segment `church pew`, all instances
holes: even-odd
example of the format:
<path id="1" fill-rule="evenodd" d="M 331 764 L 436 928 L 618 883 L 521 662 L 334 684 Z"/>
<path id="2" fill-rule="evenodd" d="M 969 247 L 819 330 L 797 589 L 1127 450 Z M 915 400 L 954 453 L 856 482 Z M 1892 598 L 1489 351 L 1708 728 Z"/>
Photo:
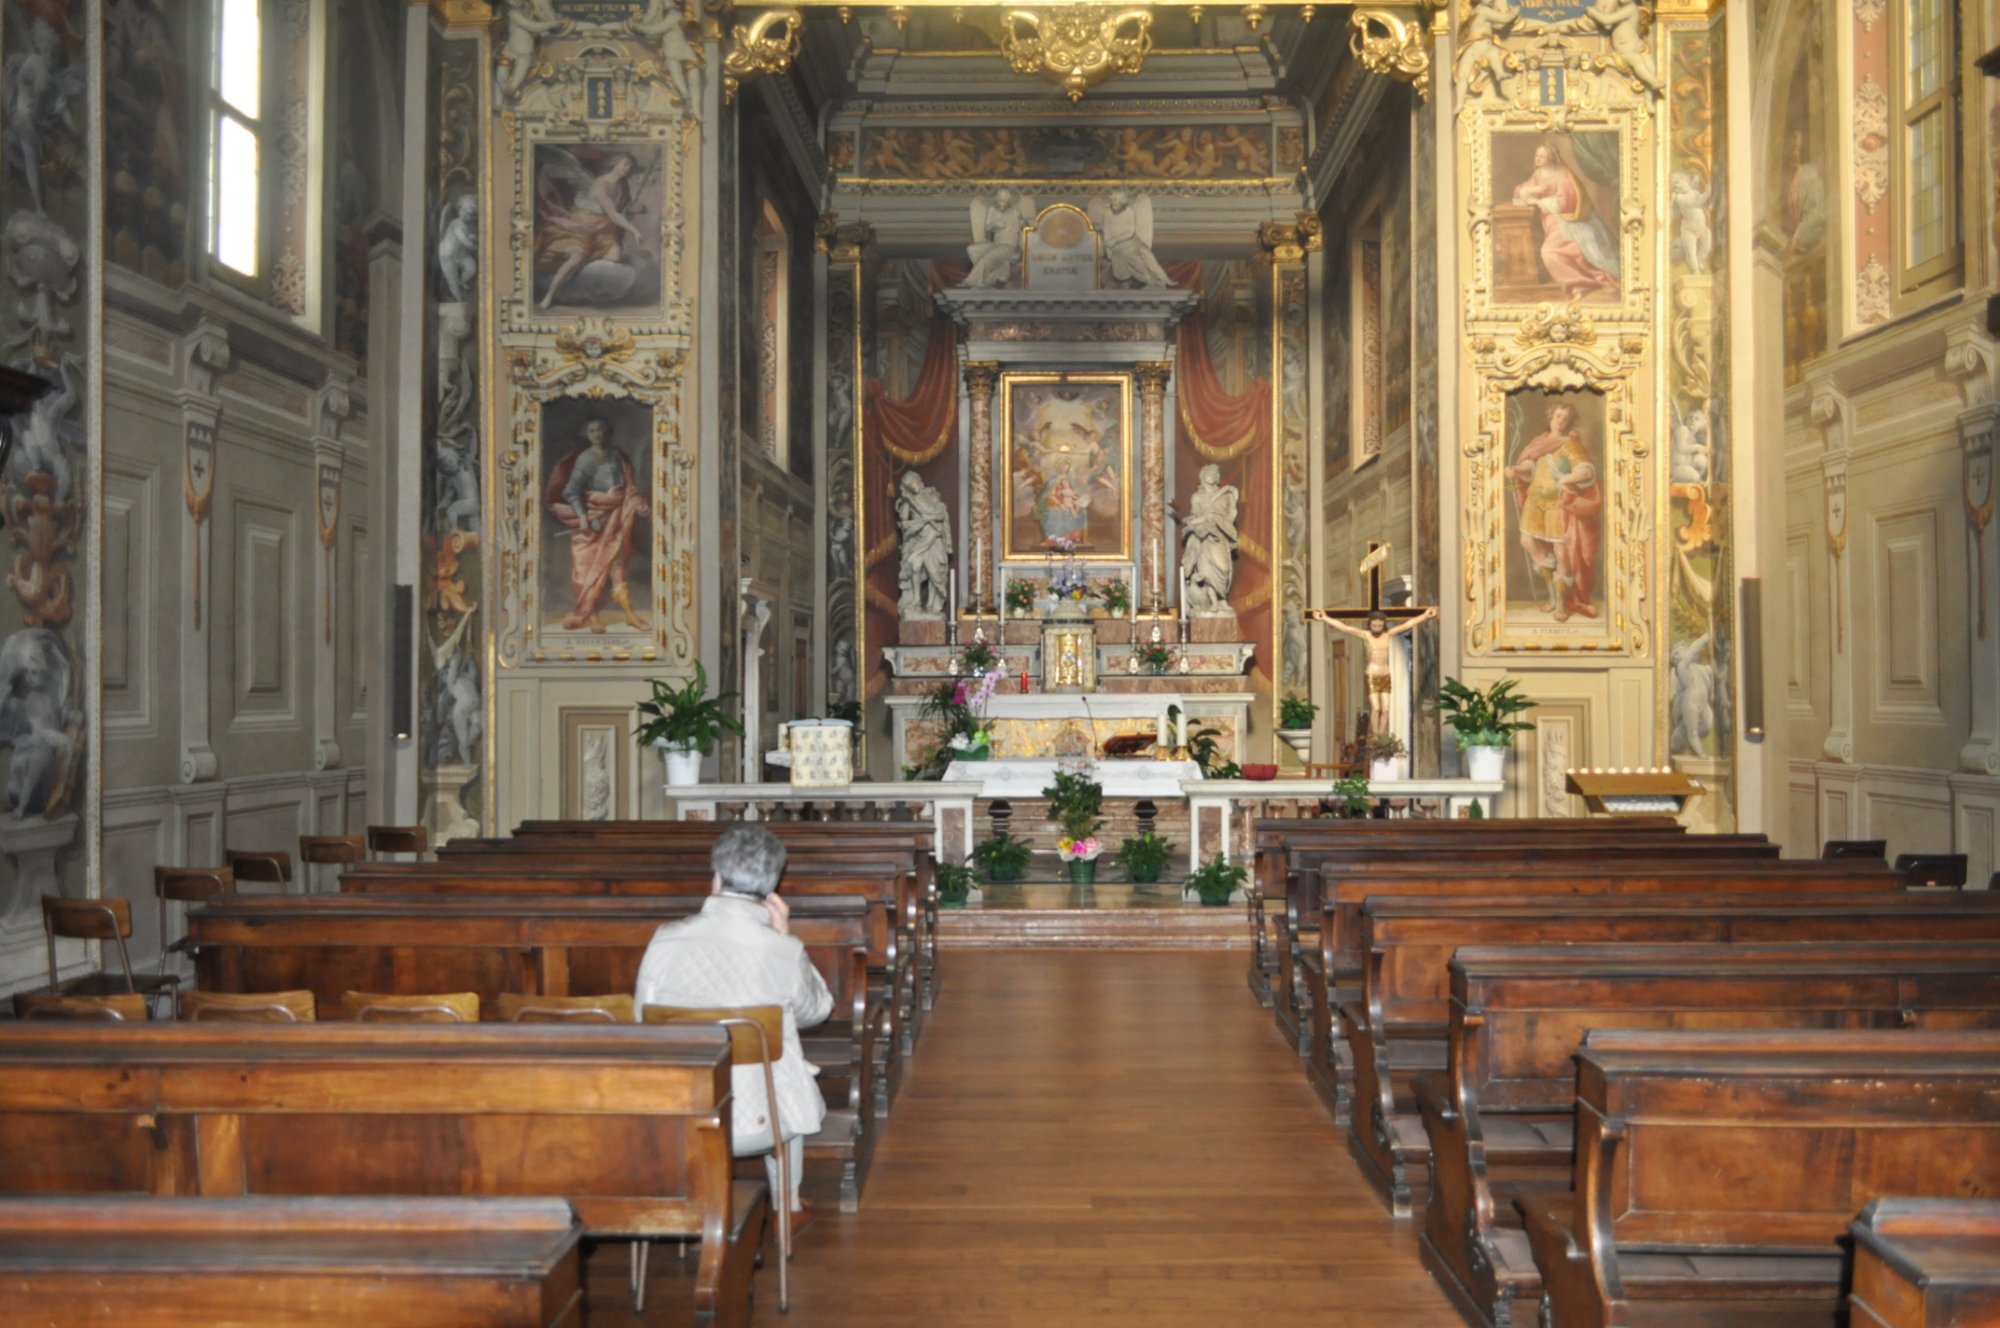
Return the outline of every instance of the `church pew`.
<path id="1" fill-rule="evenodd" d="M 1898 1197 L 1874 1199 L 1850 1227 L 1855 1245 L 1849 1303 L 1851 1328 L 1969 1328 L 2000 1323 L 2000 1200 L 1910 1199 Z"/>
<path id="2" fill-rule="evenodd" d="M 427 895 L 524 896 L 706 897 L 713 882 L 705 861 L 683 858 L 644 863 L 518 859 L 473 860 L 461 863 L 370 863 L 350 869 L 339 878 L 343 895 L 423 894 Z M 892 1037 L 883 1045 L 880 1084 L 884 1111 L 900 1085 L 903 1059 L 915 1051 L 918 1004 L 915 998 L 916 977 L 907 946 L 908 933 L 894 925 L 908 879 L 862 870 L 855 874 L 788 875 L 782 891 L 789 903 L 811 897 L 861 897 L 869 900 L 868 950 L 872 975 L 883 993 Z"/>
<path id="3" fill-rule="evenodd" d="M 1884 1194 L 1930 1197 L 1992 1194 L 2000 1179 L 2000 1032 L 1838 1031 L 1669 1032 L 1608 1030 L 1589 1033 L 1579 1052 L 1573 1193 L 1517 1197 L 1544 1288 L 1545 1322 L 1555 1328 L 1670 1322 L 1678 1326 L 1836 1325 L 1845 1263 L 1840 1242 L 1853 1215 Z"/>
<path id="4" fill-rule="evenodd" d="M 1751 903 L 1721 911 L 1706 930 L 1698 913 L 1656 913 L 1644 920 L 1660 929 L 1622 927 L 1632 944 L 1575 944 L 1460 949 L 1451 963 L 1449 1046 L 1443 1069 L 1415 1080 L 1431 1174 L 1421 1244 L 1424 1261 L 1472 1323 L 1507 1325 L 1530 1320 L 1542 1290 L 1522 1232 L 1513 1228 L 1508 1196 L 1525 1188 L 1560 1188 L 1569 1182 L 1574 1120 L 1575 1046 L 1595 1028 L 1811 1027 L 2000 1027 L 2000 907 L 1975 913 L 1949 907 L 1917 909 L 1918 917 L 1885 918 L 1847 904 L 1779 908 Z M 1705 931 L 1729 944 L 1654 944 L 1655 940 L 1702 936 Z M 1893 931 L 1914 939 L 1861 939 Z"/>
<path id="5" fill-rule="evenodd" d="M 0 1200 L 0 1298 L 12 1323 L 50 1328 L 203 1328 L 222 1323 L 254 1323 L 263 1328 L 335 1328 L 364 1323 L 374 1328 L 579 1328 L 583 1308 L 579 1248 L 582 1229 L 562 1199 L 324 1198 L 188 1199 L 42 1195 Z"/>
<path id="6" fill-rule="evenodd" d="M 483 1017 L 494 1018 L 500 995 L 552 996 L 632 994 L 644 952 L 658 926 L 698 911 L 701 898 L 374 896 L 219 897 L 189 913 L 189 933 L 198 940 L 197 974 L 202 991 L 311 990 L 325 1018 L 339 1019 L 345 993 L 354 989 L 394 995 L 468 990 L 480 996 Z M 808 1139 L 808 1179 L 851 1212 L 859 1203 L 878 1136 L 876 1073 L 888 1035 L 886 1012 L 870 992 L 863 941 L 868 908 L 859 898 L 803 896 L 795 902 L 790 925 L 834 995 L 834 1014 L 825 1025 L 801 1033 L 802 1048 L 817 1067 L 830 1112 L 820 1132 Z"/>
<path id="7" fill-rule="evenodd" d="M 768 1196 L 764 1181 L 732 1181 L 729 1047 L 720 1027 L 179 1024 L 137 1026 L 25 1024 L 0 1030 L 0 1192 L 225 1197 L 307 1195 L 559 1196 L 568 1200 L 590 1239 L 695 1239 L 701 1248 L 692 1297 L 697 1325 L 747 1325 L 750 1278 L 766 1223 Z"/>
<path id="8" fill-rule="evenodd" d="M 1446 964 L 1458 946 L 1553 940 L 1624 940 L 1654 934 L 1660 940 L 1733 940 L 1732 932 L 1709 937 L 1693 914 L 1731 902 L 1795 900 L 1805 895 L 1799 877 L 1716 871 L 1696 876 L 1607 876 L 1579 873 L 1503 878 L 1447 878 L 1365 886 L 1383 893 L 1357 897 L 1358 921 L 1338 925 L 1331 916 L 1320 930 L 1322 950 L 1314 960 L 1314 1027 L 1318 1041 L 1305 1067 L 1314 1087 L 1348 1128 L 1348 1148 L 1397 1217 L 1410 1213 L 1410 1166 L 1426 1159 L 1425 1138 L 1407 1093 L 1413 1072 L 1442 1068 L 1450 983 Z M 1603 900 L 1561 912 L 1549 907 L 1550 929 L 1524 936 L 1518 908 L 1536 896 Z M 1345 932 L 1358 938 L 1358 985 L 1325 982 Z M 1475 909 L 1428 913 L 1426 903 L 1441 899 L 1514 903 L 1513 913 L 1491 916 Z M 1880 876 L 1873 886 L 1847 891 L 1854 900 L 1901 900 L 1891 876 Z M 1658 918 L 1617 922 L 1656 901 Z M 1831 904 L 1839 893 L 1833 893 L 1809 902 Z"/>

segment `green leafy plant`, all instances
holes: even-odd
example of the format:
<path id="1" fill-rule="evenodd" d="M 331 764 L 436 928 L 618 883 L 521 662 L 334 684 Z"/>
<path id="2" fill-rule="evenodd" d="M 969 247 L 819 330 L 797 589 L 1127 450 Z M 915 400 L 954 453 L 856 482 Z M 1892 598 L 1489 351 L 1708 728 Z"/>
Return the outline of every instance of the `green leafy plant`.
<path id="1" fill-rule="evenodd" d="M 932 725 L 936 738 L 936 745 L 916 763 L 902 767 L 906 778 L 928 780 L 940 780 L 953 759 L 953 739 L 964 738 L 969 742 L 978 728 L 978 720 L 968 702 L 964 683 L 956 679 L 945 679 L 926 692 L 919 710 L 919 718 Z"/>
<path id="2" fill-rule="evenodd" d="M 1103 799 L 1102 786 L 1088 773 L 1058 771 L 1053 785 L 1043 790 L 1043 797 L 1048 800 L 1050 817 L 1060 824 L 1066 837 L 1072 840 L 1092 838 L 1100 825 Z"/>
<path id="3" fill-rule="evenodd" d="M 1156 675 L 1165 674 L 1175 664 L 1177 653 L 1174 644 L 1162 641 L 1151 641 L 1135 644 L 1134 655 L 1141 666 L 1149 672 Z"/>
<path id="4" fill-rule="evenodd" d="M 1188 755 L 1201 769 L 1206 779 L 1236 779 L 1241 777 L 1241 767 L 1227 756 L 1220 743 L 1221 732 L 1211 727 L 1200 729 L 1190 736 L 1187 742 Z"/>
<path id="5" fill-rule="evenodd" d="M 1534 708 L 1537 702 L 1516 693 L 1517 679 L 1502 679 L 1485 688 L 1471 688 L 1454 678 L 1447 678 L 1439 690 L 1438 707 L 1445 723 L 1453 730 L 1461 749 L 1471 746 L 1508 746 L 1514 735 L 1533 726 L 1514 717 Z"/>
<path id="6" fill-rule="evenodd" d="M 1287 730 L 1307 728 L 1311 726 L 1319 708 L 1316 704 L 1306 697 L 1296 694 L 1288 694 L 1281 699 L 1279 706 L 1279 717 L 1278 728 Z"/>
<path id="7" fill-rule="evenodd" d="M 1131 607 L 1130 592 L 1122 577 L 1101 581 L 1096 588 L 1094 593 L 1109 614 L 1116 616 L 1123 616 Z"/>
<path id="8" fill-rule="evenodd" d="M 1015 579 L 1008 582 L 1004 594 L 1004 602 L 1009 609 L 1024 615 L 1033 608 L 1039 594 L 1033 582 L 1022 579 Z"/>
<path id="9" fill-rule="evenodd" d="M 1390 760 L 1407 754 L 1407 749 L 1399 736 L 1392 732 L 1370 733 L 1364 745 L 1364 751 L 1370 761 Z"/>
<path id="10" fill-rule="evenodd" d="M 697 660 L 693 677 L 678 687 L 663 679 L 650 679 L 651 698 L 637 704 L 640 714 L 649 717 L 637 730 L 636 739 L 642 746 L 660 742 L 671 748 L 693 748 L 705 756 L 711 754 L 724 731 L 742 735 L 742 725 L 727 709 L 738 699 L 732 691 L 708 697 L 708 682 L 704 666 Z"/>
<path id="11" fill-rule="evenodd" d="M 855 726 L 857 732 L 863 722 L 864 715 L 862 703 L 856 699 L 831 704 L 828 708 L 828 717 L 847 721 Z"/>
<path id="12" fill-rule="evenodd" d="M 1333 788 L 1334 795 L 1342 800 L 1345 813 L 1352 818 L 1367 814 L 1368 806 L 1369 784 L 1366 778 L 1359 776 L 1350 776 L 1335 781 Z"/>
<path id="13" fill-rule="evenodd" d="M 975 879 L 975 874 L 970 866 L 960 864 L 940 863 L 936 868 L 935 877 L 938 896 L 940 904 L 947 907 L 961 906 L 966 902 Z"/>
<path id="14" fill-rule="evenodd" d="M 1227 904 L 1232 894 L 1242 887 L 1247 879 L 1247 871 L 1243 866 L 1228 863 L 1218 854 L 1206 862 L 1187 878 L 1184 889 L 1197 895 L 1203 905 L 1220 906 Z"/>
<path id="15" fill-rule="evenodd" d="M 1000 664 L 1000 657 L 989 642 L 983 640 L 976 640 L 964 647 L 960 654 L 961 673 L 968 676 L 983 675 L 994 670 Z"/>
<path id="16" fill-rule="evenodd" d="M 976 844 L 970 860 L 989 883 L 999 883 L 1019 880 L 1031 857 L 1031 850 L 1027 843 L 1003 834 Z"/>
<path id="17" fill-rule="evenodd" d="M 1150 830 L 1135 837 L 1124 839 L 1117 855 L 1131 880 L 1138 883 L 1150 883 L 1158 880 L 1161 872 L 1174 850 L 1174 845 Z"/>

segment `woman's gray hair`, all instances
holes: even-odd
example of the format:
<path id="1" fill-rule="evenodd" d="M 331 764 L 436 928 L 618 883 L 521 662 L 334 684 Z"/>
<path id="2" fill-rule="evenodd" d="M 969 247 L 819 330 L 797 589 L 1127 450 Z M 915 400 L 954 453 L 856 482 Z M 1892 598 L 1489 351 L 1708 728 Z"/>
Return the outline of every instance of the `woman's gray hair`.
<path id="1" fill-rule="evenodd" d="M 711 864 L 725 891 L 762 899 L 775 892 L 786 863 L 786 850 L 781 840 L 767 828 L 753 825 L 739 825 L 730 829 L 718 838 L 711 852 Z"/>

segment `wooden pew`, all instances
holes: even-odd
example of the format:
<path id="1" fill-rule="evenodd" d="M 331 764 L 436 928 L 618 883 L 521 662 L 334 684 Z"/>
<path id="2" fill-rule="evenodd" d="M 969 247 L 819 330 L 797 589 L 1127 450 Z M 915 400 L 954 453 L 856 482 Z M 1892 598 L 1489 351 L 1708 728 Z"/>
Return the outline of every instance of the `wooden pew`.
<path id="1" fill-rule="evenodd" d="M 583 1229 L 562 1199 L 322 1198 L 186 1199 L 38 1195 L 0 1200 L 0 1297 L 10 1323 L 48 1328 L 206 1328 L 219 1323 L 254 1323 L 263 1328 L 333 1328 L 365 1323 L 374 1328 L 578 1328 L 582 1321 L 579 1243 Z"/>
<path id="2" fill-rule="evenodd" d="M 482 860 L 450 863 L 369 863 L 343 873 L 340 882 L 343 895 L 407 895 L 492 897 L 655 897 L 706 898 L 713 883 L 704 858 L 646 864 L 587 861 L 569 863 L 531 859 Z M 916 1036 L 912 1024 L 916 978 L 903 933 L 893 923 L 903 886 L 884 874 L 864 874 L 789 877 L 782 892 L 793 905 L 812 897 L 860 897 L 868 900 L 868 929 L 865 941 L 872 978 L 881 993 L 889 1021 L 889 1038 L 878 1047 L 877 1111 L 885 1116 L 900 1085 L 904 1059 L 914 1052 Z"/>
<path id="3" fill-rule="evenodd" d="M 0 1030 L 0 1192 L 226 1197 L 308 1195 L 560 1196 L 569 1200 L 588 1237 L 606 1239 L 682 1238 L 701 1242 L 693 1306 L 698 1325 L 747 1325 L 750 1276 L 766 1222 L 768 1195 L 763 1181 L 731 1181 L 730 1062 L 725 1031 L 714 1027 L 394 1026 L 375 1024 L 179 1024 L 143 1026 L 26 1024 Z"/>
<path id="4" fill-rule="evenodd" d="M 1592 1031 L 1580 1050 L 1573 1194 L 1518 1197 L 1544 1287 L 1545 1322 L 1556 1328 L 1671 1322 L 1677 1326 L 1835 1324 L 1845 1262 L 1840 1243 L 1854 1214 L 1884 1194 L 1936 1197 L 1994 1193 L 2000 1178 L 2000 1032 L 1861 1031 L 1675 1032 Z"/>
<path id="5" fill-rule="evenodd" d="M 1883 1198 L 1872 1201 L 1850 1228 L 1855 1244 L 1849 1304 L 1852 1328 L 1972 1328 L 2000 1324 L 2000 1199 L 1968 1200 Z"/>
<path id="6" fill-rule="evenodd" d="M 1885 917 L 1847 903 L 1777 907 L 1750 902 L 1714 913 L 1654 911 L 1646 920 L 1657 932 L 1606 912 L 1601 920 L 1640 944 L 1569 944 L 1559 928 L 1545 947 L 1461 948 L 1451 963 L 1450 1048 L 1446 1070 L 1415 1081 L 1429 1151 L 1430 1185 L 1420 1246 L 1425 1262 L 1472 1323 L 1504 1325 L 1530 1321 L 1542 1290 L 1523 1233 L 1513 1228 L 1510 1196 L 1526 1188 L 1563 1188 L 1569 1181 L 1574 1124 L 1575 1046 L 1594 1028 L 2000 1026 L 2000 906 L 1977 912 L 1945 906 Z M 1660 944 L 1705 933 L 1731 944 Z M 1918 939 L 1870 940 L 1893 930 Z"/>
<path id="7" fill-rule="evenodd" d="M 311 990 L 325 1018 L 339 1018 L 345 993 L 354 989 L 394 995 L 467 990 L 480 995 L 484 1017 L 493 1018 L 502 993 L 526 996 L 632 994 L 646 946 L 660 924 L 691 916 L 702 898 L 381 896 L 219 897 L 189 913 L 189 934 L 197 939 L 199 986 L 214 991 Z M 858 898 L 804 896 L 794 901 L 791 927 L 833 993 L 836 1013 L 825 1025 L 801 1032 L 802 1047 L 817 1066 L 830 1111 L 820 1133 L 808 1138 L 808 1178 L 847 1212 L 857 1208 L 878 1136 L 873 1071 L 888 1035 L 886 1011 L 871 999 L 863 940 L 870 908 Z"/>
<path id="8" fill-rule="evenodd" d="M 1810 860 L 1777 877 L 1750 869 L 1692 874 L 1612 875 L 1516 874 L 1501 878 L 1475 876 L 1401 880 L 1372 896 L 1373 879 L 1357 881 L 1353 900 L 1329 904 L 1330 910 L 1357 904 L 1358 923 L 1337 923 L 1331 914 L 1321 931 L 1322 950 L 1309 971 L 1314 998 L 1314 1024 L 1321 1042 L 1308 1062 L 1309 1078 L 1337 1115 L 1348 1094 L 1349 1149 L 1397 1217 L 1409 1215 L 1413 1190 L 1411 1167 L 1424 1164 L 1428 1147 L 1408 1089 L 1415 1073 L 1443 1068 L 1449 993 L 1448 959 L 1459 945 L 1495 944 L 1520 935 L 1518 921 L 1504 920 L 1490 933 L 1480 913 L 1434 913 L 1383 906 L 1385 894 L 1402 902 L 1443 898 L 1524 900 L 1534 896 L 1587 897 L 1638 904 L 1664 896 L 1694 899 L 1739 895 L 1774 899 L 1806 893 L 1796 886 L 1821 860 Z M 1340 970 L 1338 950 L 1348 934 L 1357 937 L 1356 985 L 1327 984 L 1320 973 Z M 1856 895 L 1890 900 L 1908 898 L 1885 873 Z M 1344 1059 L 1329 1054 L 1341 1042 L 1349 1052 Z M 1586 919 L 1580 930 L 1601 925 Z"/>

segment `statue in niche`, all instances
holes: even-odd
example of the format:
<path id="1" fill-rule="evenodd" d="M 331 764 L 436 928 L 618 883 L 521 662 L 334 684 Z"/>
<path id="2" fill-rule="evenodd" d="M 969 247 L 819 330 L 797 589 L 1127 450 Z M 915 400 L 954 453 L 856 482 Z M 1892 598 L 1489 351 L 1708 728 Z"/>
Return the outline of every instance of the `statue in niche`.
<path id="1" fill-rule="evenodd" d="M 903 474 L 894 505 L 900 545 L 900 615 L 907 620 L 943 618 L 947 607 L 951 554 L 950 516 L 943 496 L 912 470 Z"/>
<path id="2" fill-rule="evenodd" d="M 702 61 L 689 42 L 683 27 L 680 5 L 673 0 L 649 0 L 644 13 L 627 20 L 626 30 L 636 37 L 649 39 L 659 44 L 661 73 L 679 99 L 684 111 L 693 114 L 699 94 L 698 79 Z"/>
<path id="3" fill-rule="evenodd" d="M 975 196 L 971 204 L 973 241 L 967 248 L 972 267 L 962 284 L 965 288 L 995 289 L 1007 286 L 1015 280 L 1021 255 L 1022 232 L 1035 216 L 1033 201 L 1003 186 L 987 198 Z"/>
<path id="4" fill-rule="evenodd" d="M 1233 584 L 1233 562 L 1239 537 L 1237 523 L 1239 492 L 1236 486 L 1220 484 L 1220 467 L 1211 463 L 1200 468 L 1198 486 L 1189 499 L 1187 515 L 1182 523 L 1181 568 L 1184 586 L 1183 612 L 1193 617 L 1217 617 L 1230 615 L 1229 595 Z"/>
<path id="5" fill-rule="evenodd" d="M 549 7 L 549 0 L 511 0 L 507 14 L 508 27 L 499 61 L 505 71 L 501 85 L 508 99 L 517 99 L 521 89 L 534 65 L 540 41 L 570 26 L 569 22 L 553 13 Z"/>
<path id="6" fill-rule="evenodd" d="M 1153 253 L 1153 212 L 1150 197 L 1123 189 L 1113 189 L 1092 210 L 1092 220 L 1100 232 L 1112 279 L 1150 288 L 1171 287 L 1174 283 Z"/>
<path id="7" fill-rule="evenodd" d="M 83 717 L 72 705 L 72 668 L 65 646 L 56 634 L 44 628 L 25 628 L 11 635 L 0 649 L 0 745 L 11 749 L 5 788 L 4 814 L 17 819 L 60 815 L 68 806 L 81 741 Z"/>

